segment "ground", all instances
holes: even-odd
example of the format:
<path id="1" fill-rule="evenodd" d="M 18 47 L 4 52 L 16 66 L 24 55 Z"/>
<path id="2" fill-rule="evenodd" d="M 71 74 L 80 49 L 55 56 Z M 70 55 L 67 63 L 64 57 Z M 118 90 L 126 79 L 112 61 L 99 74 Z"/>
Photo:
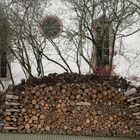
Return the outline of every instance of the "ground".
<path id="1" fill-rule="evenodd" d="M 71 135 L 73 136 L 65 135 L 58 135 L 42 134 L 23 134 L 7 133 L 1 133 L 0 136 L 0 140 L 140 140 L 140 137 L 135 138 L 127 137 L 98 137 L 82 136 L 77 136 Z"/>

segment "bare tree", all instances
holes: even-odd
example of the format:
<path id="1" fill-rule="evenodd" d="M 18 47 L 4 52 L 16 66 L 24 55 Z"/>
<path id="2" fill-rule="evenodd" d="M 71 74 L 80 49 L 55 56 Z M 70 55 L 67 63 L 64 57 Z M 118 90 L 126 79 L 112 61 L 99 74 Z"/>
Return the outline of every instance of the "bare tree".
<path id="1" fill-rule="evenodd" d="M 70 33 L 74 35 L 68 36 L 74 38 L 79 37 L 79 42 L 74 42 L 81 45 L 77 48 L 81 47 L 80 51 L 81 49 L 82 51 L 83 47 L 82 43 L 78 43 L 84 38 L 88 40 L 90 40 L 93 51 L 96 51 L 96 58 L 98 53 L 99 62 L 98 62 L 100 66 L 104 65 L 106 60 L 105 59 L 104 49 L 103 48 L 105 47 L 106 37 L 108 38 L 109 42 L 111 42 L 110 46 L 112 51 L 111 52 L 109 59 L 110 59 L 109 62 L 108 66 L 111 70 L 112 69 L 114 53 L 115 51 L 115 43 L 118 38 L 123 37 L 127 37 L 134 34 L 140 30 L 140 28 L 139 27 L 134 30 L 133 29 L 131 33 L 129 29 L 138 23 L 140 19 L 139 16 L 139 11 L 138 6 L 139 8 L 140 4 L 138 1 L 127 0 L 129 1 L 123 0 L 80 0 L 82 1 L 76 0 L 70 0 L 66 2 L 69 8 L 74 12 L 76 16 L 73 18 L 77 24 L 77 30 L 73 31 L 69 30 L 68 32 L 72 32 Z M 96 35 L 93 28 L 99 23 L 97 22 L 101 22 L 101 24 L 100 28 L 96 29 Z M 92 69 L 92 65 L 90 60 L 86 59 L 85 59 Z M 110 35 L 110 36 L 107 37 L 107 31 L 106 33 L 107 27 Z M 83 53 L 79 54 L 84 58 Z M 97 31 L 99 36 L 98 38 L 97 36 Z"/>
<path id="2" fill-rule="evenodd" d="M 3 5 L 1 3 L 0 6 L 0 78 L 5 79 L 5 78 L 8 79 L 7 75 L 8 77 L 7 71 L 9 71 L 9 78 L 12 82 L 14 85 L 14 82 L 11 70 L 11 66 L 9 64 L 10 60 L 9 62 L 10 59 L 8 59 L 8 56 L 10 56 L 10 53 L 8 47 L 10 40 L 9 30 L 10 30 L 8 21 L 7 20 L 6 15 L 3 9 L 4 9 Z M 1 81 L 0 79 L 0 83 L 3 89 L 5 88 L 5 84 L 2 79 Z"/>
<path id="3" fill-rule="evenodd" d="M 50 39 L 45 38 L 40 34 L 38 26 L 39 26 L 40 22 L 42 19 L 44 9 L 46 8 L 49 1 L 41 0 L 43 1 L 37 0 L 33 1 L 27 0 L 21 1 L 23 0 L 19 1 L 12 1 L 7 7 L 5 3 L 5 9 L 4 9 L 7 16 L 8 21 L 10 25 L 11 45 L 10 43 L 9 48 L 11 52 L 17 60 L 18 60 L 22 67 L 26 77 L 32 77 L 34 76 L 33 69 L 32 65 L 34 64 L 36 66 L 37 76 L 44 76 L 44 72 L 43 59 L 46 59 L 51 62 L 59 66 L 68 72 L 72 72 L 71 68 L 70 68 L 65 59 L 61 53 L 58 46 Z M 54 46 L 56 51 L 62 60 L 64 64 L 64 65 L 59 62 L 56 60 L 50 58 L 45 52 L 47 49 L 48 42 L 50 42 Z"/>

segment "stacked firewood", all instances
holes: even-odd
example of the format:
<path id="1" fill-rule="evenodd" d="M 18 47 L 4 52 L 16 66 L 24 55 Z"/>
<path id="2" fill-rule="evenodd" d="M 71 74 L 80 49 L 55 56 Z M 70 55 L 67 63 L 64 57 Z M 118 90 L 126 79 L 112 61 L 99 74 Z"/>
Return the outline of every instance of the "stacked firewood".
<path id="1" fill-rule="evenodd" d="M 5 104 L 5 94 L 4 93 L 0 93 L 0 130 L 1 132 L 4 125 L 4 118 Z"/>
<path id="2" fill-rule="evenodd" d="M 5 123 L 4 130 L 13 130 L 13 131 L 17 130 L 17 122 L 19 111 L 19 106 L 20 104 L 18 99 L 17 90 L 15 93 L 14 89 L 14 86 L 10 85 L 6 91 L 5 102 L 5 116 L 4 114 L 5 119 Z"/>
<path id="3" fill-rule="evenodd" d="M 129 107 L 132 112 L 132 113 L 135 118 L 137 122 L 137 127 L 139 127 L 140 129 L 140 91 L 138 90 L 136 91 L 134 87 L 133 89 L 129 90 L 130 91 L 125 93 L 129 93 L 125 95 L 127 95 L 127 102 L 129 103 Z"/>
<path id="4" fill-rule="evenodd" d="M 128 89 L 132 88 L 129 83 L 125 80 L 121 78 L 117 77 L 100 77 L 92 75 L 88 75 L 68 74 L 59 74 L 61 75 L 53 74 L 48 76 L 41 79 L 34 78 L 20 84 L 15 87 L 15 93 L 18 93 L 19 100 L 20 106 L 19 104 L 20 112 L 18 113 L 17 126 L 17 131 L 24 133 L 44 133 L 67 134 L 78 134 L 100 136 L 135 136 L 140 135 L 139 130 L 137 127 L 137 123 L 130 109 L 126 97 L 123 93 Z"/>

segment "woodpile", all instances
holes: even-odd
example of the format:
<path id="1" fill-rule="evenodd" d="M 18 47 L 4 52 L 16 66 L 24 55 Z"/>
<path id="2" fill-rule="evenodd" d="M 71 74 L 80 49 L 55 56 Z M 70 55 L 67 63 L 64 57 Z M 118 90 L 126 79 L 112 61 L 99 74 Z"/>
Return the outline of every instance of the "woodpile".
<path id="1" fill-rule="evenodd" d="M 14 90 L 14 86 L 10 85 L 7 90 L 6 92 L 5 99 L 5 113 L 3 114 L 5 114 L 4 118 L 5 116 L 5 121 L 4 130 L 15 130 L 13 131 L 17 130 L 17 123 L 19 112 L 19 106 L 20 104 L 18 98 L 19 98 L 15 91 Z M 9 131 L 4 131 L 7 132 Z"/>
<path id="2" fill-rule="evenodd" d="M 5 94 L 4 93 L 0 93 L 0 130 L 1 132 L 4 125 L 4 118 L 5 104 Z"/>
<path id="3" fill-rule="evenodd" d="M 12 127 L 16 126 L 18 132 L 23 133 L 43 133 L 66 134 L 71 134 L 101 136 L 140 136 L 140 129 L 137 128 L 137 123 L 134 116 L 132 112 L 129 108 L 129 103 L 124 93 L 129 89 L 133 88 L 127 81 L 121 78 L 117 77 L 102 77 L 91 75 L 82 75 L 65 73 L 60 75 L 56 74 L 51 74 L 46 77 L 40 78 L 41 79 L 34 78 L 27 80 L 16 86 L 11 88 L 8 88 L 6 92 L 8 93 L 12 93 L 12 101 L 7 102 L 7 109 L 13 109 L 13 114 L 9 113 L 6 117 L 6 121 L 12 122 Z M 10 98 L 9 94 L 6 96 Z"/>
<path id="4" fill-rule="evenodd" d="M 132 91 L 132 88 L 130 92 L 130 89 L 128 93 L 130 94 L 127 94 L 127 102 L 129 103 L 129 107 L 131 111 L 137 122 L 137 127 L 140 128 L 140 91 L 138 90 L 135 92 L 131 92 L 135 90 L 133 89 Z"/>

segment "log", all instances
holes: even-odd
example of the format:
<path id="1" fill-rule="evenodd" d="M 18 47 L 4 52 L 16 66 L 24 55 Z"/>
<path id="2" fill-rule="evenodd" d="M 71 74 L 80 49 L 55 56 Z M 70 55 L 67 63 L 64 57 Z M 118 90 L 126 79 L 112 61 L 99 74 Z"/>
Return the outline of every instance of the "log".
<path id="1" fill-rule="evenodd" d="M 21 112 L 19 111 L 21 110 L 12 108 L 10 109 L 6 109 L 6 112 Z"/>
<path id="2" fill-rule="evenodd" d="M 32 119 L 33 121 L 37 121 L 38 119 L 38 117 L 34 115 L 33 114 Z"/>
<path id="3" fill-rule="evenodd" d="M 88 102 L 77 102 L 76 105 L 81 106 L 81 105 L 84 106 L 88 106 L 92 105 Z"/>
<path id="4" fill-rule="evenodd" d="M 6 98 L 9 99 L 18 99 L 18 96 L 14 95 L 10 95 L 6 94 Z"/>
<path id="5" fill-rule="evenodd" d="M 43 114 L 41 114 L 40 117 L 40 119 L 43 119 L 41 120 L 45 119 L 46 116 Z"/>
<path id="6" fill-rule="evenodd" d="M 17 127 L 7 126 L 5 126 L 4 129 L 9 130 L 17 130 Z"/>
<path id="7" fill-rule="evenodd" d="M 133 113 L 134 116 L 140 116 L 140 112 L 135 112 L 137 113 Z"/>
<path id="8" fill-rule="evenodd" d="M 140 99 L 140 95 L 139 97 L 134 97 L 130 99 L 126 100 L 129 102 L 139 99 Z"/>
<path id="9" fill-rule="evenodd" d="M 30 129 L 30 125 L 29 124 L 25 124 L 25 129 Z"/>
<path id="10" fill-rule="evenodd" d="M 135 118 L 140 120 L 140 116 L 136 116 Z"/>
<path id="11" fill-rule="evenodd" d="M 21 103 L 9 102 L 6 101 L 5 103 L 6 105 L 19 106 L 20 104 Z"/>
<path id="12" fill-rule="evenodd" d="M 124 93 L 125 96 L 129 96 L 135 94 L 137 92 L 136 88 L 131 88 L 133 89 L 130 89 L 125 92 Z"/>
<path id="13" fill-rule="evenodd" d="M 131 105 L 128 107 L 132 108 L 140 106 L 140 104 L 133 104 L 135 105 Z"/>
<path id="14" fill-rule="evenodd" d="M 34 99 L 32 101 L 33 106 L 34 105 L 38 102 Z"/>

